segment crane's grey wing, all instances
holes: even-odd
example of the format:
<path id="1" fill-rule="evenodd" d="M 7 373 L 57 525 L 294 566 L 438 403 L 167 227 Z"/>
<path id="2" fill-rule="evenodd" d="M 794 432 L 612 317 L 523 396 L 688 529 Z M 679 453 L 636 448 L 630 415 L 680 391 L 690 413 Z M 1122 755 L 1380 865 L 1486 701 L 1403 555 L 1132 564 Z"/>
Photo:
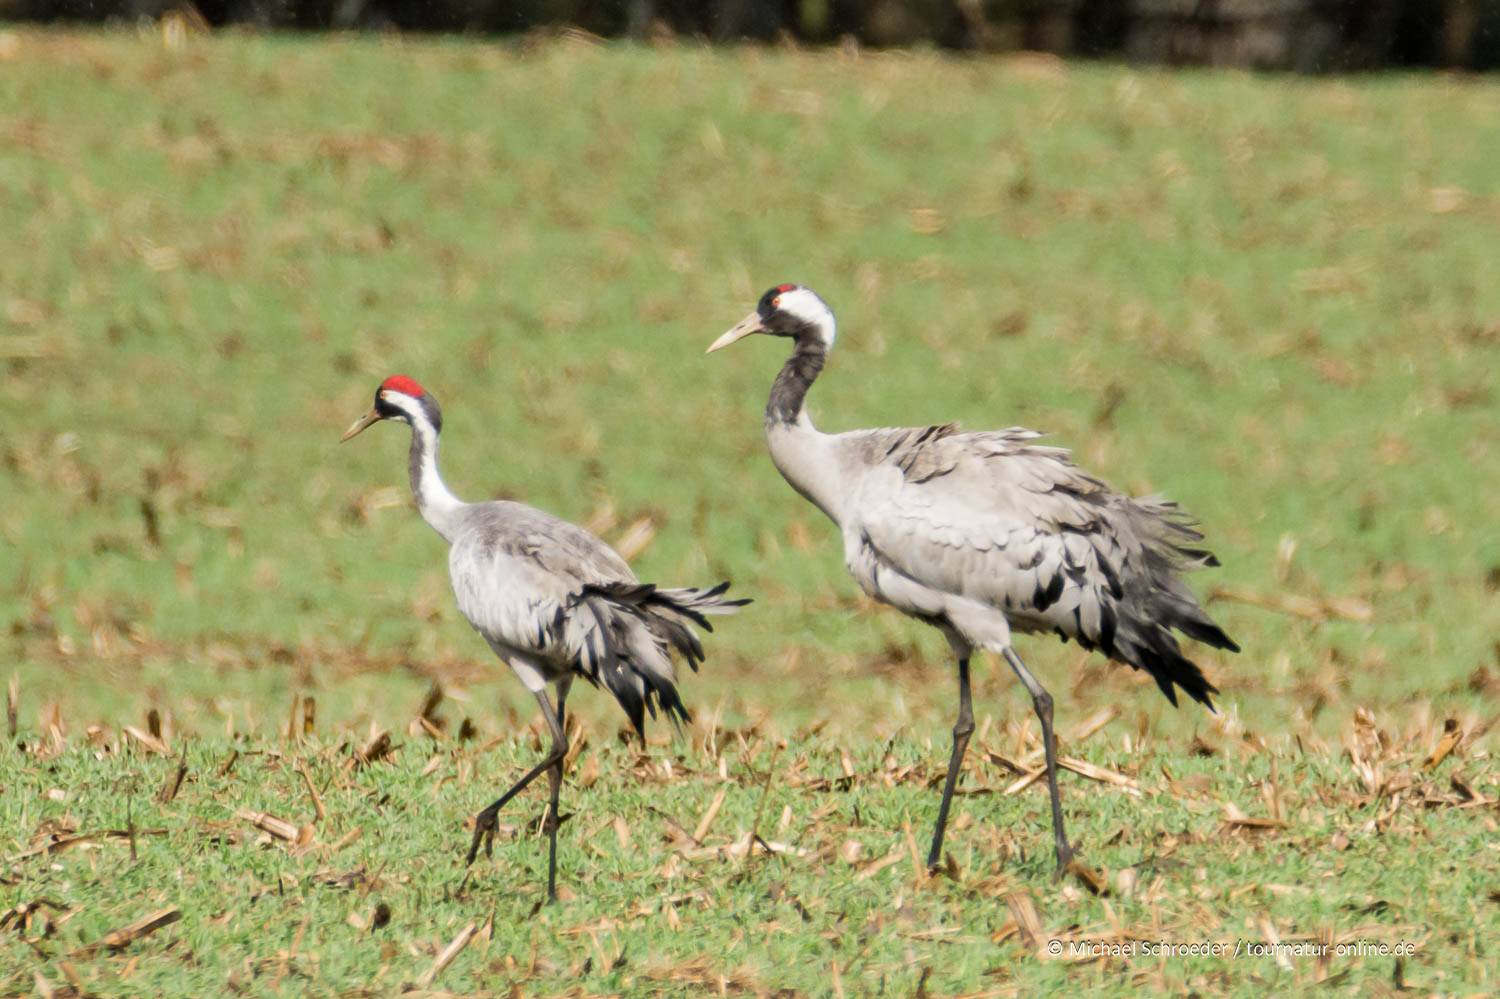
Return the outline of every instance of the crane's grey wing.
<path id="1" fill-rule="evenodd" d="M 449 568 L 456 601 L 465 618 L 502 655 L 517 655 L 540 661 L 553 677 L 577 666 L 597 681 L 599 665 L 611 659 L 601 623 L 591 608 L 578 608 L 588 586 L 638 585 L 638 580 L 623 559 L 601 540 L 570 523 L 520 503 L 498 501 L 470 506 L 450 548 Z"/>
<path id="2" fill-rule="evenodd" d="M 543 682 L 569 671 L 574 661 L 596 662 L 604 657 L 595 623 L 581 618 L 570 622 L 569 613 L 586 585 L 574 576 L 553 571 L 538 560 L 524 554 L 467 544 L 462 539 L 450 549 L 450 577 L 457 605 L 467 621 L 503 656 L 539 661 L 548 674 L 541 683 L 523 675 L 529 687 L 540 689 Z"/>
<path id="3" fill-rule="evenodd" d="M 1090 482 L 1069 483 L 1071 468 L 1045 454 L 1031 456 L 1017 450 L 1008 463 L 988 463 L 989 451 L 968 447 L 962 437 L 924 448 L 929 453 L 915 454 L 904 448 L 870 469 L 861 482 L 856 503 L 858 533 L 847 540 L 867 547 L 882 571 L 896 572 L 936 592 L 972 600 L 1000 610 L 1021 630 L 1051 629 L 1059 602 L 1083 616 L 1077 593 L 1064 592 L 1071 578 L 1094 578 L 1108 588 L 1114 565 L 1100 555 L 1109 538 L 1091 538 L 1098 521 L 1076 493 Z M 1090 635 L 1099 635 L 1110 625 L 1098 619 Z"/>
<path id="4" fill-rule="evenodd" d="M 450 573 L 457 603 L 467 619 L 535 690 L 570 670 L 610 689 L 639 731 L 648 710 L 654 717 L 658 703 L 674 718 L 688 718 L 676 689 L 670 650 L 677 649 L 695 670 L 704 653 L 693 627 L 711 630 L 704 615 L 731 613 L 744 602 L 723 599 L 727 583 L 707 589 L 662 589 L 640 582 L 623 559 L 602 541 L 582 529 L 523 504 L 499 502 L 476 506 L 450 549 Z M 545 675 L 529 677 L 524 664 L 534 664 Z"/>
<path id="5" fill-rule="evenodd" d="M 982 605 L 1003 613 L 1010 627 L 1025 631 L 1049 630 L 1153 673 L 1174 704 L 1173 682 L 1204 702 L 1212 688 L 1196 667 L 1182 657 L 1168 627 L 1227 649 L 1234 644 L 1206 616 L 1175 573 L 1210 560 L 1209 554 L 1182 545 L 1200 537 L 1169 503 L 1123 497 L 1069 463 L 1064 450 L 1031 444 L 1036 432 L 1014 429 L 974 434 L 945 433 L 895 447 L 863 477 L 854 508 L 858 518 L 846 526 L 846 556 L 857 579 L 870 593 L 922 616 L 943 617 L 944 597 L 965 601 L 960 610 Z"/>
<path id="6" fill-rule="evenodd" d="M 535 560 L 549 572 L 593 583 L 637 582 L 637 577 L 627 562 L 609 545 L 583 528 L 525 504 L 508 501 L 497 501 L 473 506 L 468 529 L 481 536 L 476 540 L 482 547 L 499 549 Z"/>
<path id="7" fill-rule="evenodd" d="M 450 573 L 457 603 L 462 613 L 534 692 L 571 673 L 609 689 L 639 731 L 643 731 L 646 711 L 655 716 L 658 702 L 674 718 L 688 717 L 675 688 L 675 675 L 665 641 L 653 629 L 654 618 L 633 605 L 648 601 L 655 587 L 632 582 L 595 583 L 558 571 L 555 552 L 550 564 L 522 553 L 457 544 L 450 550 Z M 695 637 L 688 632 L 692 654 L 703 655 Z"/>

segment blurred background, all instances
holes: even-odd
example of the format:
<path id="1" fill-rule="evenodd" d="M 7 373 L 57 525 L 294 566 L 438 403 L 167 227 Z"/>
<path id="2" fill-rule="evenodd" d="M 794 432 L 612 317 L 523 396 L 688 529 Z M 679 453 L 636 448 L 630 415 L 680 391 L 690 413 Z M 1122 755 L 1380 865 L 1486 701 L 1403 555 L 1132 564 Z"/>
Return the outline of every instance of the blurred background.
<path id="1" fill-rule="evenodd" d="M 203 0 L 195 5 L 191 0 L 0 0 L 0 19 L 38 21 L 127 22 L 170 15 L 203 27 L 236 24 L 309 30 L 359 29 L 506 34 L 563 26 L 608 37 L 782 40 L 801 44 L 855 44 L 880 47 L 919 45 L 997 52 L 1024 49 L 1066 56 L 1099 57 L 1151 63 L 1330 72 L 1421 66 L 1484 70 L 1500 66 L 1500 0 Z"/>
<path id="2" fill-rule="evenodd" d="M 410 510 L 403 433 L 386 426 L 342 447 L 336 441 L 386 374 L 412 374 L 444 403 L 444 474 L 464 499 L 519 498 L 590 529 L 624 552 L 643 578 L 678 586 L 730 579 L 756 606 L 712 635 L 710 665 L 684 688 L 697 714 L 874 732 L 944 733 L 953 713 L 952 659 L 940 636 L 866 600 L 845 574 L 837 534 L 782 481 L 765 455 L 760 409 L 783 354 L 764 341 L 706 358 L 702 349 L 778 281 L 805 281 L 840 317 L 840 344 L 810 403 L 823 430 L 960 420 L 966 427 L 1034 426 L 1120 490 L 1169 495 L 1198 517 L 1223 565 L 1191 581 L 1246 654 L 1195 653 L 1226 696 L 1224 716 L 1172 710 L 1143 677 L 1047 639 L 1025 648 L 1070 718 L 1129 703 L 1134 731 L 1189 735 L 1227 722 L 1304 739 L 1337 738 L 1361 707 L 1488 732 L 1500 683 L 1500 486 L 1497 90 L 1491 75 L 1375 68 L 1494 65 L 1500 3 L 1321 0 L 723 0 L 208 2 L 0 0 L 5 15 L 39 20 L 0 29 L 0 613 L 20 718 L 120 721 L 153 709 L 194 730 L 250 731 L 295 698 L 317 691 L 325 720 L 390 723 L 439 682 L 483 731 L 513 732 L 535 706 L 456 613 L 441 544 Z M 1030 702 L 1004 669 L 984 669 L 975 693 L 997 717 L 1027 717 Z M 575 710 L 619 725 L 607 698 L 579 697 Z M 1369 70 L 1357 73 L 1252 72 L 1233 67 Z"/>

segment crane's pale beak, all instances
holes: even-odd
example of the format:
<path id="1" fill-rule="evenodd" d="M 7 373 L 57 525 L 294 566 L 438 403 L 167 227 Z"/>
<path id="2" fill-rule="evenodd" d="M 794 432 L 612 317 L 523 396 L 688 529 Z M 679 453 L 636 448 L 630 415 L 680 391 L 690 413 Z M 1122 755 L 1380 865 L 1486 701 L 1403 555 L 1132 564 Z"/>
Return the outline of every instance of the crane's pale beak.
<path id="1" fill-rule="evenodd" d="M 750 334 L 764 332 L 765 328 L 758 312 L 752 312 L 736 325 L 721 336 L 708 347 L 706 352 L 714 352 L 735 342 Z"/>
<path id="2" fill-rule="evenodd" d="M 357 420 L 345 431 L 340 440 L 341 443 L 349 440 L 357 435 L 374 423 L 383 419 L 372 404 L 371 409 Z"/>

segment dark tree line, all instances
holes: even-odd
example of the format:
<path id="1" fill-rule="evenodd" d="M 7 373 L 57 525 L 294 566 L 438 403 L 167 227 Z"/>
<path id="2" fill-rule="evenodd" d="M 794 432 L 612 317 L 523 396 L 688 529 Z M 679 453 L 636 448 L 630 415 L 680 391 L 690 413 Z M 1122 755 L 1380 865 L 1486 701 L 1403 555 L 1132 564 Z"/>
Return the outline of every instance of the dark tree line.
<path id="1" fill-rule="evenodd" d="M 1003 51 L 1026 48 L 1062 54 L 1162 62 L 1328 71 L 1406 66 L 1438 66 L 1480 69 L 1500 67 L 1500 0 L 0 0 L 0 19 L 47 21 L 132 21 L 175 14 L 212 26 L 247 24 L 271 28 L 467 32 L 507 35 L 566 25 L 603 36 L 643 39 L 679 37 L 721 42 L 749 40 L 826 44 L 848 39 L 873 47 L 932 44 L 955 49 Z"/>

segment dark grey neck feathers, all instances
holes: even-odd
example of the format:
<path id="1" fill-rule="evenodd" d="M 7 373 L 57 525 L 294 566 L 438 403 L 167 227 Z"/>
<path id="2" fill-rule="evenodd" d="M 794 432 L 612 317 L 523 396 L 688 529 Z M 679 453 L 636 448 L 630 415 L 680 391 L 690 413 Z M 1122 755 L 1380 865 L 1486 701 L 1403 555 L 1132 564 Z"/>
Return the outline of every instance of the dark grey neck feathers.
<path id="1" fill-rule="evenodd" d="M 793 424 L 797 422 L 802 412 L 807 392 L 824 366 L 827 350 L 821 338 L 810 332 L 796 336 L 794 351 L 781 370 L 772 387 L 766 409 L 766 424 L 770 425 L 778 423 Z"/>

